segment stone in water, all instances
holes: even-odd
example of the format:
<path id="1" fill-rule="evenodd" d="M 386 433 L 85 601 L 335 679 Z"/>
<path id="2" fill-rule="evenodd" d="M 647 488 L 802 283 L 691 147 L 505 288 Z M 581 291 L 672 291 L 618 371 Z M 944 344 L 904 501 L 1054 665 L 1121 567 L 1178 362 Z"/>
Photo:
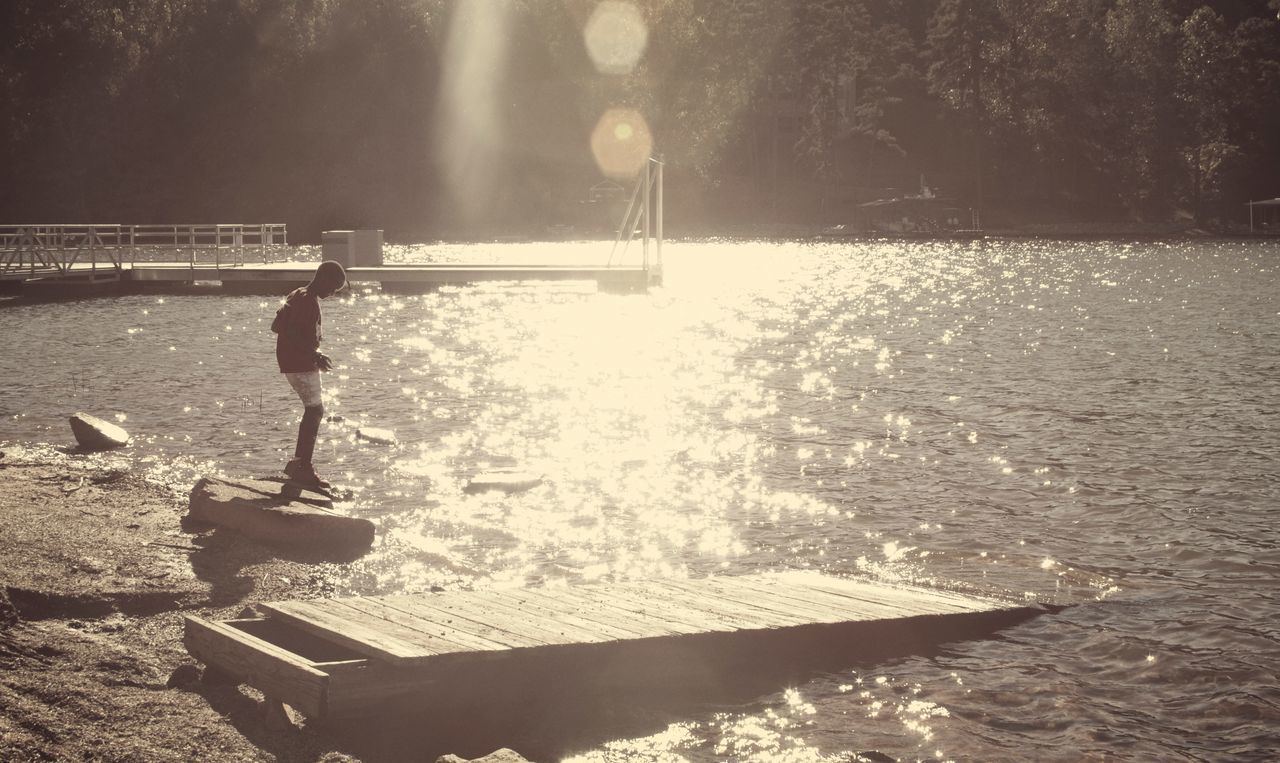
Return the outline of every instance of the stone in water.
<path id="1" fill-rule="evenodd" d="M 542 475 L 530 472 L 511 470 L 497 470 L 478 474 L 469 481 L 465 488 L 465 493 L 472 494 L 490 491 L 499 491 L 507 493 L 521 492 L 539 486 L 543 481 Z"/>
<path id="2" fill-rule="evenodd" d="M 121 447 L 127 445 L 131 437 L 123 428 L 99 418 L 78 411 L 70 419 L 70 426 L 81 448 L 90 451 L 104 450 Z"/>
<path id="3" fill-rule="evenodd" d="M 362 427 L 357 430 L 357 438 L 376 444 L 392 445 L 396 443 L 396 435 L 392 430 L 373 427 Z"/>

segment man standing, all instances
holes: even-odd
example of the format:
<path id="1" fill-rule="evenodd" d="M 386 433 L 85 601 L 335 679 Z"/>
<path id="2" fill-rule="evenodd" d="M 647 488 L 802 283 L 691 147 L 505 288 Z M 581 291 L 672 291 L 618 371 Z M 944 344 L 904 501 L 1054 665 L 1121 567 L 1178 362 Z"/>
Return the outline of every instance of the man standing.
<path id="1" fill-rule="evenodd" d="M 346 287 L 346 276 L 342 265 L 335 261 L 324 261 L 318 267 L 310 283 L 290 293 L 278 311 L 271 330 L 277 334 L 276 355 L 279 368 L 304 404 L 304 413 L 300 424 L 294 456 L 283 469 L 292 481 L 327 490 L 331 485 L 318 475 L 312 462 L 320 423 L 324 414 L 320 373 L 332 369 L 331 360 L 320 351 L 322 317 L 319 302 Z"/>

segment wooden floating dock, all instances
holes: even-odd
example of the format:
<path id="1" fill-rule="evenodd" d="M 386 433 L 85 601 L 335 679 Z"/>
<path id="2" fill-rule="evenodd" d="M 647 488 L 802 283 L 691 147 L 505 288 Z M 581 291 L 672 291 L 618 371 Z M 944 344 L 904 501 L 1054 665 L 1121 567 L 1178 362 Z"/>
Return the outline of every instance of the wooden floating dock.
<path id="1" fill-rule="evenodd" d="M 127 225 L 113 224 L 0 224 L 0 292 L 47 298 L 87 297 L 166 288 L 165 284 L 190 284 L 214 281 L 232 293 L 281 294 L 310 281 L 317 263 L 268 262 L 287 246 L 287 230 L 284 224 L 199 224 Z M 605 265 L 570 266 L 515 264 L 470 264 L 450 263 L 385 266 L 382 257 L 382 229 L 327 231 L 322 233 L 322 256 L 345 264 L 350 282 L 376 282 L 390 292 L 423 292 L 449 285 L 494 281 L 594 281 L 603 292 L 641 292 L 662 282 L 663 208 L 663 161 L 651 156 L 644 163 Z M 642 266 L 612 265 L 620 244 L 623 254 L 638 233 L 643 249 Z M 262 264 L 246 262 L 246 255 L 261 255 Z M 655 260 L 649 260 L 650 241 L 655 244 Z"/>
<path id="2" fill-rule="evenodd" d="M 602 288 L 646 289 L 656 274 L 651 268 L 615 266 L 611 267 L 479 264 L 446 264 L 363 266 L 347 267 L 346 272 L 349 283 L 379 283 L 384 290 L 394 292 L 410 292 L 428 290 L 443 286 L 495 281 L 555 281 L 578 280 L 596 281 Z M 131 268 L 128 277 L 134 281 L 220 281 L 226 290 L 234 292 L 285 292 L 309 282 L 318 263 L 286 263 L 249 264 L 231 268 L 190 268 L 184 265 L 146 264 L 139 263 Z"/>
<path id="3" fill-rule="evenodd" d="M 88 265 L 77 264 L 61 272 L 52 271 L 16 272 L 1 277 L 22 284 L 27 292 L 39 295 L 81 297 L 149 289 L 153 290 L 199 282 L 219 282 L 226 292 L 242 294 L 284 294 L 309 282 L 318 262 L 247 263 L 242 265 L 207 265 L 178 262 L 123 263 L 114 270 L 100 267 L 91 273 Z M 429 291 L 447 286 L 499 281 L 594 281 L 603 291 L 642 291 L 660 282 L 660 269 L 635 266 L 571 266 L 472 264 L 425 264 L 390 266 L 356 266 L 345 269 L 351 284 L 376 283 L 386 292 L 411 293 Z"/>
<path id="4" fill-rule="evenodd" d="M 717 675 L 758 671 L 775 662 L 794 660 L 798 666 L 820 653 L 844 666 L 872 657 L 909 654 L 951 640 L 978 637 L 1044 612 L 1043 608 L 943 592 L 800 572 L 691 580 L 665 580 L 561 587 L 291 601 L 257 605 L 262 617 L 216 622 L 188 615 L 183 639 L 189 652 L 215 674 L 261 689 L 270 706 L 285 703 L 312 719 L 342 719 L 377 713 L 390 703 L 443 694 L 453 703 L 479 703 L 520 692 L 519 685 L 561 684 L 566 676 L 587 676 L 595 684 L 626 688 L 714 682 Z"/>

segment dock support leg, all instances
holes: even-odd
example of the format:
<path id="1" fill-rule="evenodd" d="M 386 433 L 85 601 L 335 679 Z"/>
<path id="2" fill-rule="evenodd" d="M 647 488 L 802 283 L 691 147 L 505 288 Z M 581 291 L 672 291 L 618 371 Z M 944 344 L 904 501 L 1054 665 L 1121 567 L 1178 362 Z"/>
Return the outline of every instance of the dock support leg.
<path id="1" fill-rule="evenodd" d="M 263 721 L 266 728 L 271 731 L 284 731 L 296 728 L 282 701 L 268 696 L 263 699 Z"/>
<path id="2" fill-rule="evenodd" d="M 232 686 L 239 685 L 240 681 L 238 677 L 213 665 L 206 665 L 201 674 L 200 681 L 207 686 Z"/>

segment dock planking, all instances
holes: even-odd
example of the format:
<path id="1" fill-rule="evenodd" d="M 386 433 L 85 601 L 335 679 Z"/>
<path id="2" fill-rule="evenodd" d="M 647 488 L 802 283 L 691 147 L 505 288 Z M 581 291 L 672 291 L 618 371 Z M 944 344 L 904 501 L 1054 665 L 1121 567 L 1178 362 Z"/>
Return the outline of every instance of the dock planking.
<path id="1" fill-rule="evenodd" d="M 683 580 L 662 580 L 531 588 L 281 602 L 257 605 L 263 618 L 216 623 L 188 616 L 184 641 L 199 660 L 262 690 L 270 698 L 322 718 L 368 712 L 379 703 L 440 690 L 443 682 L 510 682 L 512 676 L 566 669 L 582 675 L 607 674 L 611 682 L 676 680 L 692 665 L 699 676 L 714 665 L 732 670 L 787 655 L 812 656 L 820 651 L 847 660 L 983 635 L 1046 611 L 1042 607 L 926 589 L 835 577 L 809 571 Z M 497 660 L 502 666 L 502 674 L 485 673 Z"/>

